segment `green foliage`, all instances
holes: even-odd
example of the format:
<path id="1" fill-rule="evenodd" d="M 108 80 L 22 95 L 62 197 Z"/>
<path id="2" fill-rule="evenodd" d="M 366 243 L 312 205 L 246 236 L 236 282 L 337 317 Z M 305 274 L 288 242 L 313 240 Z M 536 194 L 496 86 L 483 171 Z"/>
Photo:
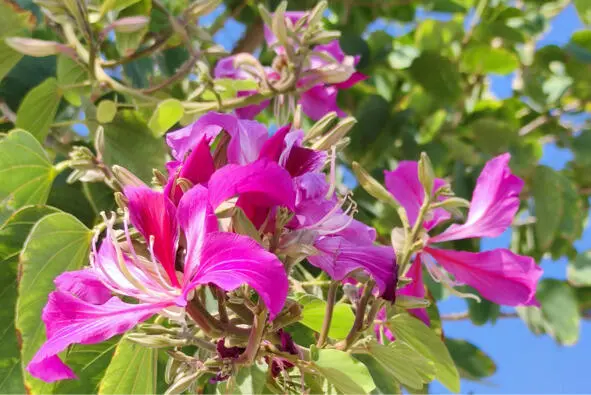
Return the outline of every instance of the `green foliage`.
<path id="1" fill-rule="evenodd" d="M 330 385 L 334 386 L 338 391 L 344 394 L 354 394 L 367 393 L 374 389 L 375 385 L 367 368 L 360 362 L 356 360 L 349 354 L 342 351 L 331 349 L 318 350 L 318 357 L 314 359 L 313 364 L 314 368 L 320 372 L 326 379 Z"/>
<path id="2" fill-rule="evenodd" d="M 0 172 L 3 176 L 0 185 L 0 201 L 9 201 L 9 206 L 15 209 L 31 204 L 44 204 L 47 198 L 53 181 L 57 173 L 50 162 L 47 154 L 42 147 L 31 134 L 23 130 L 14 130 L 0 141 Z"/>
<path id="3" fill-rule="evenodd" d="M 326 301 L 316 298 L 311 295 L 307 295 L 297 300 L 303 307 L 301 323 L 317 332 L 321 331 L 326 309 Z M 329 337 L 336 339 L 344 339 L 347 335 L 350 329 L 351 323 L 354 319 L 354 316 L 349 305 L 341 303 L 337 303 L 334 307 L 334 311 L 330 329 L 328 333 Z"/>
<path id="4" fill-rule="evenodd" d="M 162 393 L 164 369 L 160 369 L 157 350 L 116 338 L 100 344 L 73 346 L 59 356 L 78 373 L 80 379 L 49 384 L 34 379 L 23 369 L 45 338 L 41 312 L 58 274 L 87 265 L 92 228 L 101 220 L 100 213 L 117 209 L 113 195 L 122 186 L 113 178 L 112 165 L 122 166 L 150 185 L 154 169 L 164 172 L 170 153 L 164 141 L 165 133 L 192 122 L 208 109 L 229 113 L 245 91 L 265 90 L 265 83 L 255 66 L 248 70 L 257 79 L 214 78 L 212 71 L 221 57 L 229 55 L 215 44 L 230 16 L 247 27 L 240 48 L 291 71 L 295 59 L 275 58 L 274 50 L 263 44 L 257 2 L 226 0 L 210 27 L 201 23 L 200 6 L 206 2 L 137 0 L 65 1 L 0 0 L 0 130 L 8 134 L 0 136 L 0 283 L 5 305 L 0 313 L 0 393 Z M 589 252 L 575 249 L 587 221 L 591 188 L 591 131 L 588 114 L 591 110 L 591 33 L 586 29 L 574 33 L 566 45 L 538 45 L 556 15 L 571 3 L 587 28 L 591 23 L 591 0 L 522 1 L 426 0 L 418 2 L 329 2 L 323 25 L 341 32 L 340 45 L 346 54 L 360 56 L 356 68 L 369 78 L 351 88 L 338 91 L 338 106 L 358 121 L 347 136 L 343 155 L 338 155 L 338 166 L 350 171 L 355 160 L 381 183 L 384 169 L 393 169 L 400 160 L 417 160 L 421 152 L 429 153 L 437 177 L 446 177 L 458 195 L 469 199 L 481 167 L 493 156 L 510 151 L 512 170 L 525 181 L 518 218 L 512 229 L 512 251 L 539 259 L 548 256 L 568 259 L 567 281 L 541 280 L 537 294 L 541 307 L 517 307 L 517 313 L 534 334 L 546 334 L 562 345 L 573 345 L 578 341 L 581 318 L 591 310 L 591 260 Z M 209 385 L 210 372 L 200 377 L 192 390 L 245 393 L 299 393 L 301 379 L 312 393 L 393 393 L 427 391 L 428 383 L 436 379 L 452 392 L 460 392 L 459 379 L 484 380 L 496 372 L 495 362 L 472 343 L 445 337 L 437 303 L 450 293 L 425 274 L 428 289 L 430 328 L 395 305 L 394 315 L 383 322 L 397 339 L 384 345 L 366 338 L 374 333 L 372 323 L 363 323 L 359 338 L 342 351 L 358 308 L 345 297 L 336 303 L 328 337 L 329 348 L 314 349 L 323 324 L 326 307 L 321 286 L 305 287 L 311 293 L 297 299 L 302 318 L 283 327 L 299 346 L 306 363 L 272 378 L 262 361 L 269 350 L 261 348 L 256 364 L 248 366 L 226 364 L 231 380 Z M 359 218 L 377 229 L 377 242 L 388 245 L 391 229 L 402 225 L 391 196 L 379 203 L 359 187 L 354 192 Z M 54 53 L 40 58 L 22 54 L 5 44 L 8 37 L 28 37 L 65 44 Z M 467 300 L 465 317 L 478 326 L 513 316 L 492 302 Z M 538 164 L 548 142 L 574 154 L 562 170 Z M 302 92 L 292 91 L 281 95 L 287 105 L 280 109 L 276 101 L 256 119 L 278 126 L 275 116 L 292 104 L 290 100 Z M 490 87 L 497 74 L 513 80 L 507 98 L 496 98 Z M 150 18 L 138 29 L 113 29 L 113 23 L 128 17 Z M 310 9 L 318 1 L 290 0 L 289 10 Z M 479 251 L 478 240 L 454 243 L 468 250 Z M 440 12 L 446 21 L 418 17 L 426 12 Z M 219 314 L 215 300 L 208 296 L 210 314 Z M 386 27 L 397 24 L 403 33 L 392 35 Z M 72 156 L 74 146 L 87 148 L 82 156 Z M 313 122 L 303 118 L 301 127 L 307 132 Z M 279 92 L 267 92 L 264 100 L 278 96 Z M 264 1 L 273 10 L 279 1 Z M 318 280 L 309 273 L 301 281 Z"/>
<path id="5" fill-rule="evenodd" d="M 37 350 L 45 340 L 45 332 L 43 323 L 40 319 L 42 310 L 47 301 L 47 296 L 54 288 L 53 279 L 63 272 L 78 269 L 87 263 L 91 237 L 93 233 L 74 217 L 68 214 L 58 212 L 43 217 L 32 229 L 27 239 L 19 260 L 19 267 L 20 277 L 18 289 L 19 296 L 16 308 L 16 328 L 21 337 L 21 351 L 23 367 L 29 362 Z M 48 384 L 32 378 L 29 374 L 25 374 L 25 385 L 34 393 L 52 393 L 56 384 Z"/>

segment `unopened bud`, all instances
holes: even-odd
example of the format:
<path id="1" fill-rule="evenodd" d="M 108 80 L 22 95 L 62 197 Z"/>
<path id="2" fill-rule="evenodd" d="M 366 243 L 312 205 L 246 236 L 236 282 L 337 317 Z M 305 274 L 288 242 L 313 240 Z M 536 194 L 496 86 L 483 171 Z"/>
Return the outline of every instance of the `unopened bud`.
<path id="1" fill-rule="evenodd" d="M 396 298 L 395 305 L 402 308 L 407 309 L 412 309 L 427 308 L 431 304 L 429 300 L 405 295 L 397 295 Z"/>
<path id="2" fill-rule="evenodd" d="M 210 13 L 214 11 L 222 2 L 222 0 L 203 0 L 197 1 L 192 3 L 189 9 L 189 12 L 192 17 L 199 17 Z"/>
<path id="3" fill-rule="evenodd" d="M 391 240 L 392 246 L 395 252 L 403 251 L 406 241 L 406 236 L 405 232 L 403 228 L 402 228 L 397 227 L 392 229 L 391 234 Z"/>
<path id="4" fill-rule="evenodd" d="M 192 182 L 189 180 L 185 178 L 178 178 L 176 181 L 176 185 L 180 187 L 183 192 L 184 193 L 185 193 L 191 189 L 194 186 Z"/>
<path id="5" fill-rule="evenodd" d="M 337 113 L 333 111 L 326 114 L 311 127 L 305 136 L 305 140 L 308 141 L 313 139 L 325 133 L 327 129 L 331 126 L 338 117 Z"/>
<path id="6" fill-rule="evenodd" d="M 54 55 L 61 53 L 67 54 L 74 57 L 74 50 L 66 45 L 56 42 L 20 37 L 11 37 L 4 39 L 7 45 L 20 53 L 34 57 L 44 57 Z"/>
<path id="7" fill-rule="evenodd" d="M 181 375 L 176 378 L 174 383 L 165 391 L 164 395 L 173 394 L 180 394 L 186 391 L 199 377 L 203 372 L 198 370 L 193 372 L 186 372 L 186 374 Z"/>
<path id="8" fill-rule="evenodd" d="M 125 195 L 120 192 L 115 192 L 114 195 L 114 199 L 118 207 L 122 209 L 123 210 L 127 209 L 129 201 L 125 196 Z"/>
<path id="9" fill-rule="evenodd" d="M 101 126 L 99 126 L 96 131 L 95 134 L 94 144 L 97 155 L 98 160 L 102 160 L 103 155 L 105 147 L 104 134 L 104 128 Z"/>
<path id="10" fill-rule="evenodd" d="M 308 17 L 307 20 L 309 26 L 314 26 L 320 22 L 323 15 L 328 6 L 328 5 L 327 1 L 323 0 L 318 3 L 310 12 Z"/>
<path id="11" fill-rule="evenodd" d="M 204 50 L 204 54 L 218 56 L 223 56 L 228 54 L 228 52 L 224 47 L 220 45 L 215 44 Z"/>
<path id="12" fill-rule="evenodd" d="M 108 26 L 105 30 L 109 30 L 112 29 L 120 33 L 133 33 L 139 31 L 148 25 L 150 21 L 149 17 L 143 16 L 133 16 L 129 17 L 125 17 L 117 20 Z"/>
<path id="13" fill-rule="evenodd" d="M 161 172 L 157 169 L 153 169 L 153 179 L 152 183 L 158 186 L 162 187 L 166 185 L 168 181 L 167 177 Z"/>
<path id="14" fill-rule="evenodd" d="M 275 11 L 272 18 L 271 29 L 277 39 L 281 44 L 286 45 L 288 41 L 288 37 L 287 28 L 285 17 L 285 13 L 287 6 L 287 1 L 282 1 Z"/>
<path id="15" fill-rule="evenodd" d="M 433 208 L 442 208 L 448 210 L 446 209 L 461 208 L 469 208 L 470 206 L 470 201 L 467 200 L 462 198 L 456 197 L 450 197 L 440 202 L 435 203 L 430 206 Z"/>
<path id="16" fill-rule="evenodd" d="M 172 383 L 175 378 L 181 370 L 184 364 L 180 361 L 177 359 L 170 357 L 169 358 L 166 365 L 164 379 L 165 377 L 165 382 L 168 384 Z"/>
<path id="17" fill-rule="evenodd" d="M 117 165 L 113 165 L 112 170 L 114 175 L 119 184 L 124 187 L 128 186 L 141 187 L 146 187 L 146 184 L 131 172 L 125 168 Z"/>
<path id="18" fill-rule="evenodd" d="M 266 25 L 271 28 L 272 24 L 272 16 L 271 14 L 266 8 L 263 4 L 259 4 L 258 7 L 259 13 L 265 25 Z"/>
<path id="19" fill-rule="evenodd" d="M 426 195 L 426 199 L 431 199 L 434 184 L 435 176 L 431 162 L 427 154 L 422 151 L 418 165 L 418 177 L 424 189 Z"/>
<path id="20" fill-rule="evenodd" d="M 299 129 L 301 128 L 302 118 L 302 108 L 301 104 L 297 104 L 293 117 L 293 126 L 295 129 Z"/>
<path id="21" fill-rule="evenodd" d="M 313 34 L 306 42 L 306 44 L 311 46 L 314 45 L 318 45 L 327 44 L 331 42 L 340 38 L 341 34 L 339 31 L 322 31 L 322 30 L 317 33 Z"/>
<path id="22" fill-rule="evenodd" d="M 323 136 L 323 137 L 313 144 L 313 148 L 319 150 L 326 150 L 337 144 L 340 140 L 344 138 L 347 134 L 358 121 L 352 117 L 348 117 L 341 120 L 336 126 Z"/>
<path id="23" fill-rule="evenodd" d="M 352 162 L 352 169 L 356 177 L 363 189 L 375 198 L 396 208 L 400 208 L 400 205 L 392 195 L 376 180 L 360 166 L 357 162 Z"/>

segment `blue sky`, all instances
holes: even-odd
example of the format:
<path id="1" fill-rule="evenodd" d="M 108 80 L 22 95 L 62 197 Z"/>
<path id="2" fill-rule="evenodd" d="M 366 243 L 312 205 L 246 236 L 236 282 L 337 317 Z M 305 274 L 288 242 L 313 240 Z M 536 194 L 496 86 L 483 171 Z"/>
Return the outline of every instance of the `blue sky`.
<path id="1" fill-rule="evenodd" d="M 588 358 L 591 347 L 591 322 L 583 321 L 581 327 L 581 336 L 577 345 L 572 347 L 560 347 L 548 336 L 534 336 L 519 319 L 501 319 L 494 325 L 475 326 L 468 321 L 446 322 L 443 327 L 447 337 L 465 339 L 478 346 L 491 356 L 497 365 L 497 373 L 485 382 L 477 383 L 466 381 L 462 382 L 462 393 L 583 393 L 591 390 L 586 374 L 589 370 Z M 584 28 L 573 6 L 571 5 L 553 19 L 550 29 L 539 42 L 538 46 L 553 44 L 562 45 L 568 41 L 573 32 Z M 541 163 L 560 170 L 572 157 L 569 151 L 560 149 L 553 145 L 546 145 Z M 241 37 L 244 27 L 233 20 L 214 36 L 219 43 L 230 49 L 235 41 Z M 566 277 L 566 260 L 557 261 L 543 260 L 544 277 L 562 279 Z M 511 96 L 511 87 L 512 75 L 492 77 L 491 86 L 494 93 L 500 98 Z M 466 301 L 456 298 L 449 298 L 441 303 L 440 307 L 442 314 L 467 311 Z M 507 232 L 499 238 L 483 240 L 482 249 L 502 247 L 508 247 L 511 233 Z M 587 229 L 581 240 L 575 244 L 580 251 L 591 248 L 591 230 Z M 390 25 L 384 29 L 390 34 L 397 35 L 407 32 L 409 27 Z M 447 392 L 440 384 L 434 383 L 431 388 L 431 393 L 443 393 Z M 441 19 L 444 15 L 421 13 L 420 17 Z M 216 17 L 217 12 L 203 19 L 203 24 L 211 23 Z M 372 28 L 384 28 L 384 22 L 378 22 Z"/>

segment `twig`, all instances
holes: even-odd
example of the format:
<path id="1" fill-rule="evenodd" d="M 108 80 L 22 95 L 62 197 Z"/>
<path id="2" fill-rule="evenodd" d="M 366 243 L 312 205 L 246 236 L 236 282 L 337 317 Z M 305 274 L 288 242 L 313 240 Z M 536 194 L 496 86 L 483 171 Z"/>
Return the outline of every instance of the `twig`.
<path id="1" fill-rule="evenodd" d="M 244 35 L 238 42 L 232 52 L 232 54 L 236 54 L 242 52 L 253 52 L 262 42 L 264 38 L 264 25 L 262 19 L 259 17 L 251 24 L 247 30 Z"/>
<path id="2" fill-rule="evenodd" d="M 524 136 L 530 133 L 539 127 L 543 125 L 551 120 L 551 118 L 546 115 L 541 115 L 522 127 L 519 131 L 518 134 L 520 136 Z"/>
<path id="3" fill-rule="evenodd" d="M 339 284 L 338 282 L 332 282 L 329 287 L 327 295 L 327 302 L 322 326 L 321 330 L 320 335 L 317 342 L 317 347 L 322 347 L 326 341 L 328 334 L 331 325 L 334 307 L 336 300 L 336 294 Z"/>
<path id="4" fill-rule="evenodd" d="M 470 315 L 468 311 L 464 311 L 466 312 L 453 313 L 441 315 L 440 318 L 441 321 L 460 321 L 465 320 L 470 318 Z M 497 318 L 519 318 L 518 312 L 500 312 Z M 591 318 L 591 312 L 583 312 L 581 315 L 581 319 L 590 320 Z"/>

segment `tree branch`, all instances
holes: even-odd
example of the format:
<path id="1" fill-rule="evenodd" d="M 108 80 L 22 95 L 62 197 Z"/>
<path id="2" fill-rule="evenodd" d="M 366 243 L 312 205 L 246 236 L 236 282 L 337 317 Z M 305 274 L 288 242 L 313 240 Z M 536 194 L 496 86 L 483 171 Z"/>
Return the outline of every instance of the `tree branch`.
<path id="1" fill-rule="evenodd" d="M 232 52 L 232 54 L 235 54 L 243 52 L 247 52 L 252 53 L 262 42 L 264 38 L 264 25 L 262 19 L 258 16 L 257 19 L 249 26 L 244 35 L 237 43 L 235 47 Z"/>
<path id="2" fill-rule="evenodd" d="M 468 311 L 464 311 L 466 312 L 452 313 L 439 316 L 441 321 L 460 321 L 465 320 L 470 318 L 470 315 Z M 497 318 L 519 318 L 519 315 L 515 312 L 501 312 Z M 591 311 L 587 312 L 581 312 L 581 319 L 587 320 L 591 320 Z"/>

